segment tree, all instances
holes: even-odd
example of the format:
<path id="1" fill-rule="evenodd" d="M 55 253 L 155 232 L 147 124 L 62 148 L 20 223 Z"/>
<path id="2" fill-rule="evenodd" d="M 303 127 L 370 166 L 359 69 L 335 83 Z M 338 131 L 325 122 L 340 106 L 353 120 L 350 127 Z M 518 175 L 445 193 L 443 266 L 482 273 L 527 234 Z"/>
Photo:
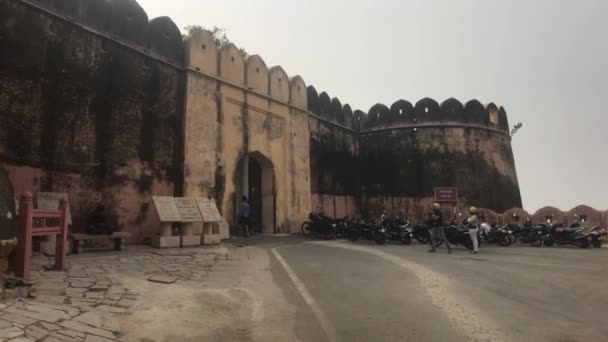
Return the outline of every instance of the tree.
<path id="1" fill-rule="evenodd" d="M 214 39 L 215 43 L 218 47 L 227 44 L 232 43 L 228 37 L 225 28 L 221 28 L 217 26 L 213 26 L 211 29 L 198 25 L 188 25 L 184 28 L 188 35 L 192 35 L 192 34 L 204 31 L 210 31 Z M 244 58 L 249 56 L 248 52 L 243 48 L 238 48 Z"/>

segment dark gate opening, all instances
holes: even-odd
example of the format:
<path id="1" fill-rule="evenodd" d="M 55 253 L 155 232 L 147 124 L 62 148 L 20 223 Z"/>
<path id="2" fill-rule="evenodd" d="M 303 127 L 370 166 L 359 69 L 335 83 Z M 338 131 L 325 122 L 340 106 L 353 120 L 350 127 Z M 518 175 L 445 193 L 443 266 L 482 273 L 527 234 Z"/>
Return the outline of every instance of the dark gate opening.
<path id="1" fill-rule="evenodd" d="M 251 211 L 251 227 L 253 232 L 262 233 L 263 224 L 262 217 L 262 169 L 258 162 L 255 158 L 249 158 L 249 192 L 248 196 L 250 201 Z"/>

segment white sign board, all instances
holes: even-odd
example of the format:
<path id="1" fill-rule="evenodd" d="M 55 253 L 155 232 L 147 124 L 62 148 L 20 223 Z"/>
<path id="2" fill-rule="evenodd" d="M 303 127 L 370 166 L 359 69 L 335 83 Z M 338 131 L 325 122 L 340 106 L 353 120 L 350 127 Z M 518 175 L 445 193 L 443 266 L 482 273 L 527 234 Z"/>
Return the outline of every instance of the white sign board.
<path id="1" fill-rule="evenodd" d="M 51 210 L 55 211 L 58 210 L 61 199 L 65 199 L 68 203 L 67 212 L 67 217 L 68 225 L 72 225 L 72 220 L 68 198 L 68 194 L 66 193 L 37 192 L 36 196 L 37 204 L 37 209 L 44 210 Z"/>
<path id="2" fill-rule="evenodd" d="M 153 201 L 157 212 L 161 222 L 181 222 L 181 217 L 179 213 L 176 205 L 175 198 L 171 197 L 163 196 L 154 196 Z"/>
<path id="3" fill-rule="evenodd" d="M 219 222 L 223 221 L 223 220 L 219 212 L 216 204 L 213 200 L 206 198 L 197 198 L 196 201 L 201 214 L 202 214 L 203 222 L 208 223 L 215 222 Z"/>
<path id="4" fill-rule="evenodd" d="M 175 198 L 175 203 L 178 211 L 181 218 L 181 222 L 188 223 L 202 222 L 203 220 L 195 199 L 193 198 Z"/>

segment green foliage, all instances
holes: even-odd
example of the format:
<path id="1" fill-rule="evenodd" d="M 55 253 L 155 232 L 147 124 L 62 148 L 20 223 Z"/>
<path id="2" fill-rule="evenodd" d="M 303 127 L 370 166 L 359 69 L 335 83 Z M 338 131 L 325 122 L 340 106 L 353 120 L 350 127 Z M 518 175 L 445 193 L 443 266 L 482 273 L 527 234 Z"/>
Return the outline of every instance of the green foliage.
<path id="1" fill-rule="evenodd" d="M 225 28 L 221 28 L 217 26 L 213 26 L 211 29 L 198 25 L 188 25 L 184 28 L 188 35 L 191 35 L 203 31 L 210 31 L 214 39 L 215 43 L 218 47 L 222 45 L 228 44 L 233 42 L 228 38 Z M 245 58 L 249 55 L 247 51 L 243 48 L 239 48 L 239 50 L 244 58 Z"/>

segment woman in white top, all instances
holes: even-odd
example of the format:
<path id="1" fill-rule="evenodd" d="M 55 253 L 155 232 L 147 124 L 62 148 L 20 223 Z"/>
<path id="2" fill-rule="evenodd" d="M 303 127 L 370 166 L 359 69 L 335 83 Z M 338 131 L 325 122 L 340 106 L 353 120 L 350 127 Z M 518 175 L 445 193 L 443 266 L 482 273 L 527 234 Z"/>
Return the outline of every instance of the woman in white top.
<path id="1" fill-rule="evenodd" d="M 478 248 L 479 244 L 478 240 L 479 224 L 477 214 L 477 207 L 470 207 L 469 212 L 469 216 L 467 220 L 467 224 L 469 229 L 469 234 L 471 238 L 473 245 L 473 249 L 472 254 L 478 254 Z"/>

